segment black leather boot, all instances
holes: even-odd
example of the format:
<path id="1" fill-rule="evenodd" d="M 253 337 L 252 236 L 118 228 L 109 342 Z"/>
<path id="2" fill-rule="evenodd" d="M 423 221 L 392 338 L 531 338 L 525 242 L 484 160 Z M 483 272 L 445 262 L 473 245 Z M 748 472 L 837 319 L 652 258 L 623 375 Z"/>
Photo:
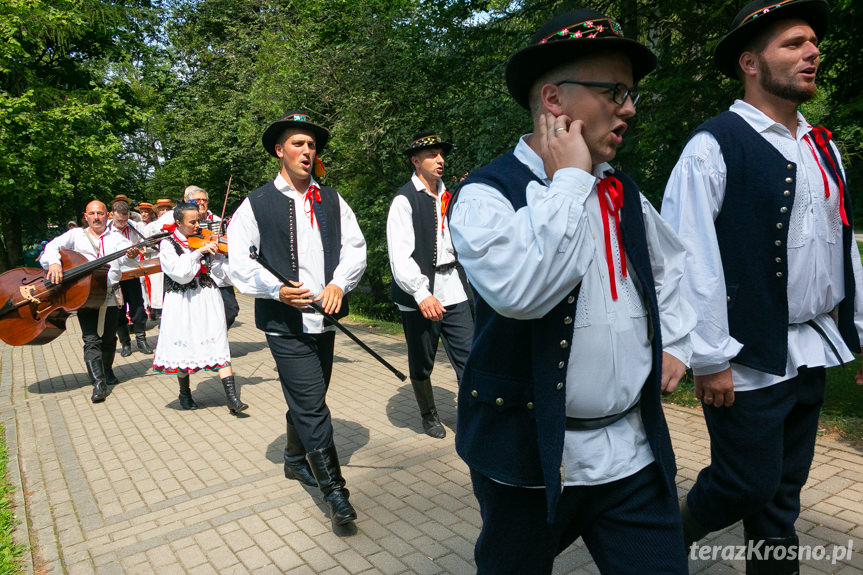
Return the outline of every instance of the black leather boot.
<path id="1" fill-rule="evenodd" d="M 117 333 L 121 346 L 121 351 L 120 353 L 122 357 L 129 357 L 132 353 L 131 342 L 129 328 L 129 323 L 123 322 L 118 325 Z"/>
<path id="2" fill-rule="evenodd" d="M 799 541 L 797 536 L 779 537 L 764 537 L 752 536 L 744 531 L 744 538 L 747 546 L 746 569 L 746 575 L 799 575 L 799 566 L 798 549 Z M 749 553 L 750 545 L 754 553 Z"/>
<path id="3" fill-rule="evenodd" d="M 284 473 L 286 478 L 297 480 L 303 484 L 312 487 L 319 487 L 312 473 L 306 458 L 306 451 L 294 426 L 286 422 L 286 446 L 284 452 Z"/>
<path id="4" fill-rule="evenodd" d="M 692 514 L 688 506 L 687 499 L 685 498 L 680 501 L 680 510 L 684 533 L 684 545 L 687 556 L 693 543 L 697 542 L 708 534 L 709 530 L 700 523 Z"/>
<path id="5" fill-rule="evenodd" d="M 102 352 L 102 360 L 105 376 L 106 384 L 110 386 L 116 385 L 120 383 L 112 368 L 115 355 L 117 349 L 113 348 Z"/>
<path id="6" fill-rule="evenodd" d="M 233 376 L 229 376 L 221 379 L 222 384 L 224 388 L 230 413 L 234 415 L 248 408 L 248 405 L 240 401 L 238 391 L 235 386 L 235 381 Z"/>
<path id="7" fill-rule="evenodd" d="M 178 399 L 183 410 L 194 410 L 198 408 L 198 406 L 195 402 L 191 394 L 190 385 L 190 377 L 187 373 L 182 375 L 178 374 L 179 390 L 179 395 Z"/>
<path id="8" fill-rule="evenodd" d="M 330 515 L 333 528 L 352 522 L 357 518 L 356 512 L 349 501 L 349 492 L 345 487 L 346 482 L 342 476 L 335 446 L 323 449 L 309 452 L 307 458 L 314 476 L 330 509 Z"/>
<path id="9" fill-rule="evenodd" d="M 440 421 L 436 408 L 430 379 L 418 380 L 411 377 L 411 383 L 421 415 L 424 432 L 428 435 L 435 438 L 445 438 L 446 432 Z"/>
<path id="10" fill-rule="evenodd" d="M 133 324 L 133 331 L 135 335 L 137 349 L 142 353 L 151 355 L 155 352 L 148 344 L 144 327 L 144 324 Z"/>
<path id="11" fill-rule="evenodd" d="M 106 383 L 102 359 L 88 360 L 86 362 L 88 373 L 94 389 L 90 400 L 94 403 L 98 403 L 104 401 L 108 395 L 108 388 Z"/>

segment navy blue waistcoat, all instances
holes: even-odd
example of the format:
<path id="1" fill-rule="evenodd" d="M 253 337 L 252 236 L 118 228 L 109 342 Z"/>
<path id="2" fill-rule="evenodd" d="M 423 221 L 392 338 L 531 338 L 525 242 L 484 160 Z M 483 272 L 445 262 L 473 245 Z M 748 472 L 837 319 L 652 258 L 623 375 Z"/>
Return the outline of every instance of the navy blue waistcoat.
<path id="1" fill-rule="evenodd" d="M 429 279 L 429 291 L 434 293 L 435 270 L 437 259 L 437 227 L 440 223 L 436 200 L 425 191 L 417 190 L 412 180 L 398 190 L 394 197 L 404 196 L 410 203 L 412 211 L 412 220 L 415 242 L 411 257 L 418 265 L 422 274 Z M 419 309 L 418 304 L 413 296 L 407 293 L 398 286 L 394 279 L 391 284 L 391 297 L 394 302 L 415 309 Z M 466 277 L 461 266 L 457 266 L 459 276 L 466 291 Z"/>
<path id="2" fill-rule="evenodd" d="M 273 182 L 269 182 L 247 195 L 258 225 L 260 236 L 259 251 L 271 265 L 288 279 L 294 281 L 299 281 L 299 266 L 296 229 L 297 221 L 293 201 L 276 188 Z M 320 191 L 321 202 L 314 201 L 312 209 L 320 231 L 324 252 L 325 282 L 329 283 L 339 262 L 341 243 L 341 226 L 339 196 L 331 186 L 321 186 Z M 255 326 L 266 332 L 298 335 L 303 333 L 301 311 L 277 300 L 256 297 L 255 302 Z M 348 314 L 348 301 L 344 297 L 340 311 L 333 316 L 340 318 Z"/>
<path id="3" fill-rule="evenodd" d="M 715 228 L 725 277 L 730 335 L 744 346 L 733 362 L 780 377 L 786 372 L 788 332 L 788 287 L 787 240 L 797 177 L 796 165 L 788 160 L 741 117 L 734 112 L 726 111 L 704 123 L 693 132 L 707 131 L 715 137 L 720 146 L 726 166 L 727 182 L 722 208 L 715 220 Z M 844 340 L 852 351 L 859 352 L 860 344 L 854 325 L 854 301 L 855 285 L 850 256 L 853 229 L 843 225 L 844 286 L 845 296 L 839 306 L 839 328 Z M 850 193 L 845 185 L 844 205 L 847 213 L 852 214 Z M 827 157 L 822 154 L 822 165 L 830 166 Z M 836 180 L 843 176 L 827 169 Z M 832 160 L 838 166 L 837 157 Z"/>
<path id="4" fill-rule="evenodd" d="M 561 490 L 560 469 L 564 448 L 566 379 L 579 285 L 574 280 L 571 293 L 545 316 L 534 320 L 515 320 L 496 313 L 475 290 L 475 327 L 473 344 L 459 389 L 456 443 L 457 452 L 472 469 L 501 482 L 519 486 L 545 485 L 549 522 L 553 521 Z M 652 349 L 653 369 L 642 390 L 640 409 L 648 440 L 668 488 L 674 493 L 676 468 L 668 430 L 660 402 L 662 347 L 658 307 L 638 190 L 633 181 L 618 170 L 615 175 L 623 184 L 624 198 L 621 216 L 621 227 L 628 271 L 635 274 L 642 286 L 649 315 Z M 509 200 L 516 211 L 526 206 L 526 190 L 528 183 L 539 179 L 510 152 L 470 174 L 462 184 L 483 183 L 493 187 Z M 450 204 L 456 204 L 461 186 Z"/>

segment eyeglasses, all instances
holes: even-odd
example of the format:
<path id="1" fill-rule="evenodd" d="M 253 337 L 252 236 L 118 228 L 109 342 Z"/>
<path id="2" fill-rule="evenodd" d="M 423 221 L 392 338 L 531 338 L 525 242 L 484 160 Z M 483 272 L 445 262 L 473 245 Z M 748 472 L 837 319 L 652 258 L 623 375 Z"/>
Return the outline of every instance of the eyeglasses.
<path id="1" fill-rule="evenodd" d="M 198 199 L 191 199 L 190 198 L 189 203 L 194 204 L 201 204 L 208 203 L 208 200 L 204 198 L 200 198 Z"/>
<path id="2" fill-rule="evenodd" d="M 631 98 L 634 107 L 639 100 L 640 94 L 635 87 L 629 88 L 625 85 L 621 83 L 588 82 L 569 80 L 565 80 L 554 83 L 557 87 L 566 84 L 573 84 L 591 87 L 603 88 L 610 91 L 612 101 L 616 104 L 621 106 L 625 104 L 627 98 Z"/>

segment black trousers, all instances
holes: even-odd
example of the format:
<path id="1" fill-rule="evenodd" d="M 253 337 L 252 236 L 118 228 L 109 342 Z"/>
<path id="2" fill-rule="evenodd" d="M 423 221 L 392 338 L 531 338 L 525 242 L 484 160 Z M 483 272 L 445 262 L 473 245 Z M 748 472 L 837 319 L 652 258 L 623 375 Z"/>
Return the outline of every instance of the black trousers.
<path id="1" fill-rule="evenodd" d="M 125 305 L 120 311 L 118 319 L 118 325 L 127 324 L 126 309 L 128 309 L 128 316 L 133 325 L 142 327 L 146 324 L 147 318 L 147 314 L 145 309 L 141 281 L 137 278 L 120 281 L 120 287 Z M 128 329 L 124 332 L 128 338 Z"/>
<path id="2" fill-rule="evenodd" d="M 77 315 L 82 334 L 84 355 L 84 362 L 101 359 L 103 353 L 113 352 L 116 345 L 116 331 L 118 323 L 119 308 L 113 305 L 109 305 L 96 310 L 78 310 Z M 104 316 L 100 319 L 100 313 L 104 309 Z"/>
<path id="3" fill-rule="evenodd" d="M 712 532 L 742 520 L 746 531 L 752 538 L 786 537 L 795 535 L 795 523 L 800 511 L 800 493 L 807 480 L 813 458 L 820 410 L 824 400 L 826 373 L 823 367 L 810 369 L 803 367 L 795 378 L 761 389 L 736 393 L 732 407 L 718 407 L 702 404 L 711 442 L 711 464 L 701 471 L 687 498 L 687 503 L 694 517 Z"/>
<path id="4" fill-rule="evenodd" d="M 474 491 L 480 506 L 482 528 L 475 547 L 475 558 L 479 575 L 536 575 L 551 574 L 555 557 L 581 537 L 602 574 L 641 574 L 684 575 L 689 572 L 683 544 L 683 534 L 676 494 L 669 491 L 656 465 L 652 463 L 632 476 L 601 485 L 565 487 L 560 497 L 554 524 L 548 524 L 545 490 L 502 485 L 473 470 L 471 476 Z"/>
<path id="5" fill-rule="evenodd" d="M 429 378 L 433 369 L 439 339 L 443 341 L 444 348 L 459 381 L 462 377 L 463 369 L 471 348 L 473 332 L 473 320 L 468 301 L 464 301 L 447 307 L 441 322 L 425 319 L 420 311 L 401 311 L 402 321 L 408 348 L 409 371 L 411 379 L 424 380 Z"/>
<path id="6" fill-rule="evenodd" d="M 326 403 L 326 395 L 332 371 L 335 333 L 331 331 L 320 334 L 305 334 L 297 336 L 265 335 L 276 364 L 288 409 L 286 413 L 287 422 L 295 427 L 306 452 L 328 448 L 334 446 L 333 431 L 330 411 Z"/>
<path id="7" fill-rule="evenodd" d="M 227 327 L 230 328 L 238 316 L 239 308 L 233 285 L 219 287 L 223 302 Z"/>

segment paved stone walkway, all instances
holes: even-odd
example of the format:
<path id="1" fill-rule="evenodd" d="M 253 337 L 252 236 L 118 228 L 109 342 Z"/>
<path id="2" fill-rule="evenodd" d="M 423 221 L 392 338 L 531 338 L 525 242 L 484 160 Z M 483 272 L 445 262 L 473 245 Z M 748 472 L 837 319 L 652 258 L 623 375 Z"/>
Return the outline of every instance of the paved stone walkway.
<path id="1" fill-rule="evenodd" d="M 413 392 L 342 334 L 337 335 L 335 367 L 329 397 L 341 461 L 359 518 L 353 531 L 333 535 L 319 495 L 282 475 L 281 459 L 285 440 L 283 399 L 271 356 L 261 333 L 253 327 L 251 299 L 240 296 L 241 316 L 230 334 L 235 372 L 249 410 L 240 417 L 229 416 L 217 377 L 209 374 L 191 376 L 193 392 L 200 410 L 180 411 L 175 378 L 153 374 L 149 355 L 116 356 L 115 370 L 122 381 L 103 404 L 92 405 L 76 319 L 69 319 L 67 332 L 47 346 L 0 346 L 0 418 L 4 424 L 19 521 L 18 539 L 29 544 L 25 572 L 37 574 L 304 574 L 473 574 L 472 550 L 481 524 L 467 470 L 453 449 L 456 388 L 454 375 L 441 350 L 434 376 L 436 399 L 449 436 L 437 441 L 421 433 Z M 820 441 L 798 524 L 802 544 L 853 546 L 853 554 L 834 565 L 828 560 L 806 561 L 805 573 L 863 573 L 863 454 L 840 445 Z M 699 411 L 666 407 L 678 461 L 681 496 L 710 458 L 706 433 Z M 403 339 L 354 328 L 369 345 L 404 372 L 408 371 Z M 594 574 L 598 571 L 580 542 L 557 558 L 555 573 Z M 742 561 L 716 559 L 689 561 L 692 573 L 721 574 L 743 572 Z M 738 544 L 743 540 L 740 526 L 712 536 L 707 544 Z"/>

